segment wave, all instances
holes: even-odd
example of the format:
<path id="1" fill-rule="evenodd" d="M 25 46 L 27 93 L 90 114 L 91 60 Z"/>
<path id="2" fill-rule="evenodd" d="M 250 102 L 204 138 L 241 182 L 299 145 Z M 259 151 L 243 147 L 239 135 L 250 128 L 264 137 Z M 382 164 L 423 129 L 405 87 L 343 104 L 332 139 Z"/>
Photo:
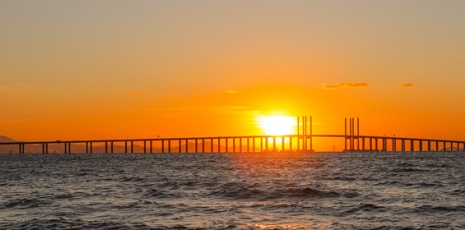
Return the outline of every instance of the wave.
<path id="1" fill-rule="evenodd" d="M 232 199 L 241 199 L 266 200 L 281 199 L 304 198 L 312 199 L 315 198 L 327 198 L 344 197 L 349 198 L 359 196 L 359 194 L 355 192 L 348 192 L 342 193 L 334 191 L 326 191 L 313 188 L 309 187 L 299 187 L 283 188 L 275 189 L 261 186 L 257 183 L 250 185 L 246 185 L 239 183 L 226 183 L 213 190 L 209 195 L 223 198 Z"/>
<path id="2" fill-rule="evenodd" d="M 122 223 L 111 221 L 84 221 L 80 219 L 72 219 L 59 218 L 55 219 L 34 219 L 22 221 L 15 222 L 11 221 L 7 222 L 0 222 L 0 228 L 3 229 L 67 229 L 112 229 L 116 230 L 131 229 L 138 229 L 145 230 L 154 229 L 142 223 Z M 154 228 L 157 229 L 165 229 L 163 228 Z"/>
<path id="3" fill-rule="evenodd" d="M 381 206 L 369 203 L 362 203 L 364 204 L 360 204 L 356 207 L 345 211 L 345 213 L 350 214 L 358 212 L 384 212 L 386 211 L 386 207 Z"/>
<path id="4" fill-rule="evenodd" d="M 8 201 L 3 204 L 2 203 L 2 208 L 8 208 L 6 209 L 14 208 L 25 209 L 34 208 L 42 206 L 47 206 L 51 204 L 52 202 L 39 199 L 31 198 L 33 199 L 26 198 L 22 198 L 24 199 L 16 199 Z"/>
<path id="5" fill-rule="evenodd" d="M 447 212 L 465 212 L 465 206 L 459 205 L 461 206 L 440 206 L 426 205 L 422 205 L 415 208 L 414 207 L 414 212 L 427 213 Z"/>

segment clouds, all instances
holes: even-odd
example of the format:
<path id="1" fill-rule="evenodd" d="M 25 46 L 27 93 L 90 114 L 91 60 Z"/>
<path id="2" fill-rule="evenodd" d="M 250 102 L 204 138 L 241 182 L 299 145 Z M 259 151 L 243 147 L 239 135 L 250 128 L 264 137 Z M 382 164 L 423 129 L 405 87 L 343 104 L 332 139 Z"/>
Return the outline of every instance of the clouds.
<path id="1" fill-rule="evenodd" d="M 415 84 L 411 83 L 406 83 L 402 84 L 399 84 L 398 87 L 401 88 L 411 88 L 415 87 Z"/>
<path id="2" fill-rule="evenodd" d="M 326 85 L 322 87 L 325 89 L 332 89 L 349 88 L 368 88 L 369 86 L 369 84 L 365 82 L 359 82 L 353 83 L 349 82 L 345 82 L 343 83 L 339 83 L 335 85 Z"/>
<path id="3" fill-rule="evenodd" d="M 230 89 L 225 92 L 228 94 L 237 94 L 238 92 L 238 91 L 231 89 Z"/>
<path id="4" fill-rule="evenodd" d="M 354 83 L 350 82 L 342 82 L 344 83 L 340 83 L 333 85 L 325 85 L 324 84 L 323 89 L 330 89 L 335 90 L 343 88 L 367 88 L 371 86 L 368 83 L 364 82 L 358 82 Z M 412 83 L 401 83 L 403 84 L 398 84 L 397 87 L 398 88 L 404 89 L 416 87 L 416 85 Z"/>
<path id="5" fill-rule="evenodd" d="M 31 92 L 35 90 L 34 87 L 31 86 L 26 84 L 17 84 L 13 85 L 0 85 L 0 95 L 17 95 L 24 92 Z"/>

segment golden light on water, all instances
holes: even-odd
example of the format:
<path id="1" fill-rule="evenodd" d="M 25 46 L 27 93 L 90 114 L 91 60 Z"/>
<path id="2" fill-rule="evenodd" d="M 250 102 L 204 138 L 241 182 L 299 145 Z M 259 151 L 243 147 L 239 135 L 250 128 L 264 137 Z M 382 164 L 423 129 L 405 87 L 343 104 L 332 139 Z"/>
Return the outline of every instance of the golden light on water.
<path id="1" fill-rule="evenodd" d="M 264 135 L 288 135 L 295 134 L 296 132 L 296 118 L 294 117 L 278 115 L 274 115 L 272 116 L 262 116 L 258 117 L 258 124 Z"/>

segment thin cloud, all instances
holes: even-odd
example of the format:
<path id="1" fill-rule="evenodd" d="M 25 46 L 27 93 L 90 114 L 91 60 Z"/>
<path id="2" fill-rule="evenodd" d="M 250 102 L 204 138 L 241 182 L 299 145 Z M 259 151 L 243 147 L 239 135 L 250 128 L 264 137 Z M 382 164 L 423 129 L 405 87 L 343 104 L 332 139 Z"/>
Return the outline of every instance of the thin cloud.
<path id="1" fill-rule="evenodd" d="M 225 92 L 228 94 L 237 94 L 238 92 L 238 91 L 231 89 L 230 89 Z"/>
<path id="2" fill-rule="evenodd" d="M 238 111 L 243 111 L 247 110 L 247 107 L 243 106 L 226 105 L 225 105 L 221 106 L 218 108 L 221 110 Z"/>
<path id="3" fill-rule="evenodd" d="M 136 94 L 134 95 L 145 96 L 149 95 L 149 93 L 144 91 L 143 91 L 137 91 L 132 93 Z"/>
<path id="4" fill-rule="evenodd" d="M 412 83 L 406 83 L 398 85 L 399 88 L 411 88 L 416 86 Z"/>
<path id="5" fill-rule="evenodd" d="M 0 95 L 4 94 L 5 95 L 14 95 L 19 93 L 20 91 L 18 89 L 10 87 L 5 86 L 1 86 L 0 84 Z"/>
<path id="6" fill-rule="evenodd" d="M 165 98 L 172 98 L 174 99 L 183 97 L 179 94 L 175 93 L 172 93 L 170 94 L 163 95 L 160 97 Z"/>
<path id="7" fill-rule="evenodd" d="M 349 88 L 365 88 L 369 87 L 369 84 L 365 82 L 359 82 L 355 83 L 345 82 L 346 83 L 341 83 L 334 85 L 326 85 L 322 88 L 327 89 L 332 89 Z"/>

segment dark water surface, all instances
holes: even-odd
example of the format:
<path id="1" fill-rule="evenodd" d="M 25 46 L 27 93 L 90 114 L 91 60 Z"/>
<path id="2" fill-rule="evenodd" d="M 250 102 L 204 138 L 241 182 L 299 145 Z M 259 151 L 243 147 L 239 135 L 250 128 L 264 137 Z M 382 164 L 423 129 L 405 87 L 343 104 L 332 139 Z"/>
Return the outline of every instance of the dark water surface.
<path id="1" fill-rule="evenodd" d="M 0 229 L 209 229 L 398 229 L 465 228 L 465 153 L 353 153 L 281 154 L 208 154 L 108 155 L 0 155 Z"/>

